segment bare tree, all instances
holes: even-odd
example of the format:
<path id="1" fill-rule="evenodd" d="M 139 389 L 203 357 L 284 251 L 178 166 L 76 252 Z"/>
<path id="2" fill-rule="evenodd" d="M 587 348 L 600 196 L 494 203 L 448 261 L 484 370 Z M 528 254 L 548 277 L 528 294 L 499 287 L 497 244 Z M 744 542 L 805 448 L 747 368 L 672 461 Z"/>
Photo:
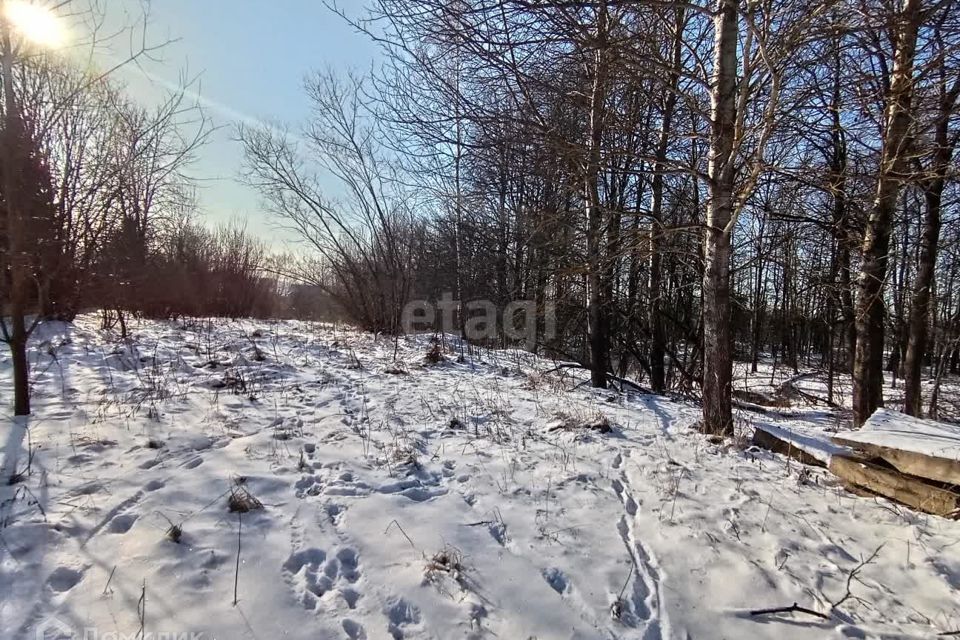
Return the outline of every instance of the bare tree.
<path id="1" fill-rule="evenodd" d="M 917 272 L 913 286 L 908 326 L 908 337 L 904 366 L 904 413 L 919 417 L 921 413 L 921 374 L 924 356 L 927 350 L 930 315 L 930 303 L 936 268 L 942 221 L 943 199 L 960 133 L 952 120 L 958 109 L 960 98 L 960 79 L 956 66 L 950 64 L 950 41 L 955 35 L 948 32 L 944 25 L 950 19 L 957 19 L 947 11 L 932 31 L 933 50 L 931 67 L 928 71 L 933 89 L 926 105 L 920 106 L 922 120 L 924 107 L 929 108 L 931 115 L 929 129 L 922 138 L 929 141 L 922 153 L 926 156 L 926 163 L 920 157 L 914 159 L 919 176 L 917 183 L 923 195 L 924 207 L 920 243 L 920 253 Z"/>
<path id="2" fill-rule="evenodd" d="M 854 372 L 854 425 L 862 425 L 883 402 L 882 393 L 884 333 L 884 284 L 886 279 L 891 230 L 903 177 L 909 165 L 908 152 L 913 115 L 914 59 L 920 25 L 925 13 L 922 9 L 920 0 L 904 0 L 893 19 L 895 43 L 893 67 L 890 72 L 889 85 L 885 98 L 882 146 L 873 207 L 866 222 L 862 248 L 862 264 L 858 284 L 856 319 L 857 339 Z"/>
<path id="3" fill-rule="evenodd" d="M 270 207 L 284 225 L 295 230 L 308 245 L 319 254 L 336 278 L 333 283 L 311 271 L 315 264 L 308 260 L 288 275 L 326 289 L 366 329 L 398 333 L 402 310 L 409 297 L 414 279 L 417 254 L 417 224 L 407 207 L 407 194 L 379 154 L 375 129 L 365 117 L 361 81 L 353 77 L 344 83 L 328 72 L 313 75 L 305 86 L 314 108 L 314 117 L 298 140 L 311 154 L 306 161 L 300 154 L 299 144 L 277 129 L 240 127 L 239 133 L 247 158 L 246 180 L 262 192 Z M 323 169 L 338 180 L 344 195 L 343 201 L 325 195 L 316 169 Z"/>

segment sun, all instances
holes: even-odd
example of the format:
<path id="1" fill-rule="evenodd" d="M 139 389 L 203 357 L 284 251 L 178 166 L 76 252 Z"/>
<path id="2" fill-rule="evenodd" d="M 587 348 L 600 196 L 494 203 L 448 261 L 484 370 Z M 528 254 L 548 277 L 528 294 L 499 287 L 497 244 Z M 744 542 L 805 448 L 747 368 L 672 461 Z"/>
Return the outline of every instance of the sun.
<path id="1" fill-rule="evenodd" d="M 49 9 L 41 5 L 25 0 L 5 0 L 4 5 L 4 11 L 13 29 L 26 39 L 38 45 L 53 48 L 64 44 L 66 40 L 66 31 L 60 19 Z"/>

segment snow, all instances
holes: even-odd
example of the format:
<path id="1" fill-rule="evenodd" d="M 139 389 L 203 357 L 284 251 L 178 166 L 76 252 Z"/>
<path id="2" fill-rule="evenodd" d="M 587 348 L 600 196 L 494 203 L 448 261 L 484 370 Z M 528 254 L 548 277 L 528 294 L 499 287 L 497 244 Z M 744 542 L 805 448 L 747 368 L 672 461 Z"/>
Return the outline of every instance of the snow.
<path id="1" fill-rule="evenodd" d="M 461 363 L 454 348 L 440 364 L 425 364 L 428 337 L 390 339 L 330 326 L 295 322 L 135 322 L 127 342 L 97 329 L 95 316 L 84 316 L 74 325 L 46 324 L 32 345 L 35 415 L 26 420 L 4 417 L 4 478 L 18 472 L 20 481 L 0 489 L 0 637 L 137 637 L 143 619 L 145 637 L 189 633 L 208 639 L 262 638 L 501 638 L 505 639 L 925 637 L 960 628 L 960 524 L 846 492 L 826 472 L 744 444 L 754 423 L 775 424 L 799 432 L 827 429 L 835 420 L 825 411 L 778 419 L 741 412 L 738 439 L 715 444 L 691 428 L 699 418 L 698 406 L 664 397 L 596 391 L 579 386 L 576 372 L 522 352 L 469 351 Z M 847 597 L 829 621 L 801 614 L 754 617 L 749 610 L 797 604 L 826 612 L 846 594 L 848 574 L 879 548 L 877 557 L 859 571 Z M 238 515 L 227 508 L 230 492 L 248 491 L 263 507 Z M 9 360 L 3 361 L 0 400 L 10 405 Z M 239 537 L 238 602 L 233 603 Z M 179 544 L 170 538 L 173 524 L 180 528 Z M 606 418 L 612 430 L 593 429 Z"/>
<path id="2" fill-rule="evenodd" d="M 782 440 L 788 442 L 796 448 L 808 454 L 825 465 L 829 466 L 830 458 L 834 455 L 849 452 L 848 448 L 835 444 L 830 441 L 827 433 L 817 428 L 798 424 L 792 425 L 789 429 L 773 424 L 757 424 L 755 428 L 761 428 Z"/>
<path id="3" fill-rule="evenodd" d="M 890 409 L 882 408 L 876 411 L 864 424 L 861 430 L 843 435 L 846 440 L 853 442 L 897 449 L 948 460 L 960 460 L 960 426 L 912 417 Z"/>

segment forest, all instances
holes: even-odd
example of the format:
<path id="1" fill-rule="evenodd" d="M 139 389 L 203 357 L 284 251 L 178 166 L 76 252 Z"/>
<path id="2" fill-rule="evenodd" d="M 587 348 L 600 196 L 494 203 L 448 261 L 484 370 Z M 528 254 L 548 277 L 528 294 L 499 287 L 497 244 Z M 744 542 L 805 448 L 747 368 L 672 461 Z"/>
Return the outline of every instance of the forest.
<path id="1" fill-rule="evenodd" d="M 938 416 L 938 380 L 959 368 L 955 248 L 957 107 L 960 96 L 958 10 L 952 2 L 722 2 L 711 4 L 636 1 L 578 2 L 471 1 L 406 3 L 381 0 L 361 18 L 340 14 L 382 46 L 387 62 L 369 77 L 317 71 L 304 82 L 315 116 L 297 135 L 273 129 L 241 129 L 251 181 L 265 195 L 271 211 L 299 231 L 322 259 L 292 266 L 292 275 L 321 274 L 352 320 L 371 331 L 395 331 L 403 301 L 451 292 L 456 300 L 531 300 L 556 307 L 558 333 L 540 348 L 590 369 L 592 386 L 606 388 L 612 377 L 643 381 L 655 392 L 673 391 L 702 399 L 706 432 L 732 434 L 732 362 L 771 359 L 787 367 L 816 366 L 828 371 L 827 403 L 833 403 L 836 371 L 854 375 L 854 423 L 859 425 L 883 404 L 883 371 L 903 379 L 906 414 Z M 316 163 L 346 184 L 347 202 L 333 201 L 317 185 Z M 924 398 L 920 382 L 924 375 L 936 381 Z M 463 307 L 456 322 L 461 329 L 470 316 Z"/>

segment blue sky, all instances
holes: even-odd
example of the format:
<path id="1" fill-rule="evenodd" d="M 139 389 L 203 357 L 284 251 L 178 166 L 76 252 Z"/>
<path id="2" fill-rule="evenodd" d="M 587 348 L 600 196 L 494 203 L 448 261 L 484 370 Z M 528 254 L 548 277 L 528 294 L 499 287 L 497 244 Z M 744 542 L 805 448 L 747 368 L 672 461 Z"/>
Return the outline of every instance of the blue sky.
<path id="1" fill-rule="evenodd" d="M 327 9 L 320 0 L 152 0 L 148 36 L 155 42 L 177 39 L 158 54 L 162 60 L 145 62 L 142 70 L 132 65 L 117 73 L 139 100 L 147 102 L 157 99 L 164 89 L 163 82 L 177 82 L 183 72 L 199 79 L 194 87 L 203 99 L 207 113 L 221 129 L 215 133 L 190 171 L 197 180 L 199 203 L 204 219 L 213 225 L 234 218 L 246 219 L 248 228 L 276 248 L 292 236 L 275 228 L 262 210 L 258 194 L 236 181 L 243 155 L 239 144 L 231 140 L 236 117 L 284 122 L 293 125 L 303 121 L 310 109 L 301 87 L 303 76 L 312 69 L 325 68 L 367 70 L 376 58 L 376 46 Z M 108 11 L 135 15 L 142 15 L 141 0 L 107 0 Z M 362 10 L 362 0 L 346 0 L 340 5 L 353 15 Z"/>

